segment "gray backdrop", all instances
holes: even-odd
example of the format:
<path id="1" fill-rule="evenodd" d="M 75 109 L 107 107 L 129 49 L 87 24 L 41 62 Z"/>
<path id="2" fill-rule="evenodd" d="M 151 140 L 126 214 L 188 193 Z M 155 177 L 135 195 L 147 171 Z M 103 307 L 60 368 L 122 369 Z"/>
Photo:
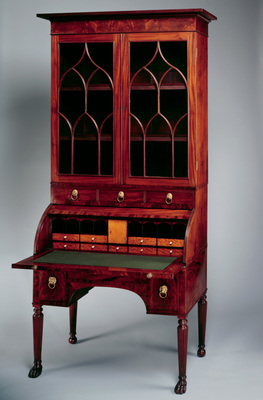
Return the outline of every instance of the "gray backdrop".
<path id="1" fill-rule="evenodd" d="M 50 161 L 50 22 L 35 18 L 36 13 L 49 12 L 99 11 L 171 8 L 204 8 L 219 18 L 209 25 L 209 160 L 208 296 L 207 357 L 200 359 L 196 358 L 197 338 L 197 314 L 194 308 L 189 317 L 188 388 L 185 398 L 198 399 L 237 399 L 258 398 L 263 389 L 263 344 L 262 337 L 263 319 L 262 304 L 263 300 L 262 231 L 263 226 L 262 205 L 263 183 L 262 175 L 263 137 L 262 127 L 263 103 L 263 2 L 259 0 L 161 0 L 105 1 L 59 0 L 0 0 L 0 102 L 0 117 L 1 259 L 0 321 L 1 327 L 0 354 L 0 400 L 40 399 L 117 399 L 125 395 L 125 399 L 168 399 L 174 396 L 173 389 L 178 373 L 177 360 L 176 317 L 147 316 L 141 298 L 130 292 L 122 290 L 97 288 L 80 302 L 78 321 L 78 345 L 68 345 L 68 310 L 63 308 L 44 308 L 43 374 L 36 380 L 29 380 L 26 375 L 33 362 L 31 317 L 32 313 L 32 272 L 11 270 L 11 263 L 31 255 L 35 232 L 40 218 L 49 201 Z"/>

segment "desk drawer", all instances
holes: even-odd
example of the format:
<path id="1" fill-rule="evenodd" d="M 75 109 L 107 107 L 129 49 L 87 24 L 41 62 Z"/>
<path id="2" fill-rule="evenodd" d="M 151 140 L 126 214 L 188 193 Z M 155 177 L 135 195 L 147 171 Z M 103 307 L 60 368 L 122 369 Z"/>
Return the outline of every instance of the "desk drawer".
<path id="1" fill-rule="evenodd" d="M 79 243 L 71 242 L 53 242 L 53 248 L 55 249 L 72 250 L 79 251 Z"/>
<path id="2" fill-rule="evenodd" d="M 98 244 L 86 243 L 81 243 L 80 246 L 81 251 L 86 251 L 103 252 L 107 252 L 107 245 Z"/>
<path id="3" fill-rule="evenodd" d="M 161 256 L 171 256 L 178 257 L 183 255 L 183 249 L 171 248 L 158 248 L 158 255 Z"/>
<path id="4" fill-rule="evenodd" d="M 156 248 L 152 247 L 137 247 L 129 246 L 128 251 L 129 254 L 152 255 L 156 255 L 157 253 L 157 252 Z"/>
<path id="5" fill-rule="evenodd" d="M 128 244 L 131 245 L 148 246 L 156 246 L 156 238 L 142 237 L 129 237 L 128 240 Z"/>
<path id="6" fill-rule="evenodd" d="M 161 247 L 184 247 L 184 240 L 182 239 L 166 239 L 158 238 L 157 241 L 157 245 Z"/>
<path id="7" fill-rule="evenodd" d="M 52 240 L 55 241 L 61 241 L 74 242 L 78 242 L 79 240 L 79 235 L 77 234 L 69 234 L 57 233 L 53 233 L 52 236 Z"/>
<path id="8" fill-rule="evenodd" d="M 107 243 L 107 236 L 105 235 L 97 235 L 85 234 L 81 234 L 80 236 L 80 240 L 81 242 L 94 243 Z"/>
<path id="9" fill-rule="evenodd" d="M 109 248 L 109 252 L 112 253 L 118 253 L 123 254 L 127 253 L 128 249 L 127 246 L 110 245 Z"/>

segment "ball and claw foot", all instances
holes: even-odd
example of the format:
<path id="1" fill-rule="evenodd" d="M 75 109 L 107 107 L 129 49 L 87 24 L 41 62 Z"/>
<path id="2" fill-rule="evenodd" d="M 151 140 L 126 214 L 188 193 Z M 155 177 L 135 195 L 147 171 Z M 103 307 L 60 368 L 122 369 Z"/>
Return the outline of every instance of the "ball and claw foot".
<path id="1" fill-rule="evenodd" d="M 28 377 L 31 378 L 36 378 L 41 375 L 42 371 L 42 366 L 41 362 L 35 362 L 34 365 L 29 372 Z"/>
<path id="2" fill-rule="evenodd" d="M 74 335 L 70 335 L 69 339 L 68 340 L 69 343 L 71 344 L 75 344 L 77 341 L 77 337 Z"/>
<path id="3" fill-rule="evenodd" d="M 203 344 L 201 347 L 200 345 L 197 352 L 197 356 L 202 358 L 202 356 L 203 358 L 206 354 L 205 346 Z"/>
<path id="4" fill-rule="evenodd" d="M 179 380 L 176 386 L 175 387 L 174 392 L 177 394 L 183 394 L 185 393 L 187 388 L 187 384 L 186 377 L 179 377 Z"/>

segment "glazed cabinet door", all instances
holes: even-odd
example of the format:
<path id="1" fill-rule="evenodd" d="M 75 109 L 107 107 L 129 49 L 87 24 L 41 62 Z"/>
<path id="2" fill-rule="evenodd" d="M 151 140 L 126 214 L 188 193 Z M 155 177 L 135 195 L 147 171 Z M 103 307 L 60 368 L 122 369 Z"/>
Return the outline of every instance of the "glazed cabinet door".
<path id="1" fill-rule="evenodd" d="M 69 35 L 53 36 L 52 41 L 52 150 L 52 180 L 63 182 L 83 182 L 86 176 L 90 182 L 118 183 L 120 179 L 120 48 L 120 39 L 118 35 L 108 34 L 101 35 Z"/>
<path id="2" fill-rule="evenodd" d="M 130 34 L 124 35 L 123 46 L 123 58 L 126 62 L 123 80 L 123 98 L 124 110 L 123 125 L 124 151 L 126 155 L 124 159 L 124 179 L 126 183 L 137 184 L 169 184 L 188 185 L 193 179 L 192 169 L 193 161 L 190 144 L 193 139 L 193 118 L 191 112 L 193 105 L 190 98 L 191 84 L 193 77 L 193 72 L 191 68 L 192 50 L 191 36 L 186 33 L 172 33 L 162 34 Z"/>

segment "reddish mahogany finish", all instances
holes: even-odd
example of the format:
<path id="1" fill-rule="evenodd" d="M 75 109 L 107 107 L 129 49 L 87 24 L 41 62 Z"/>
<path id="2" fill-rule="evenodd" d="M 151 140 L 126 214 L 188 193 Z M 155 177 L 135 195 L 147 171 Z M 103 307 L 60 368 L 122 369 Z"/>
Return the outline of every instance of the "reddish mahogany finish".
<path id="1" fill-rule="evenodd" d="M 95 286 L 127 289 L 138 294 L 144 303 L 148 313 L 178 316 L 178 345 L 179 379 L 174 392 L 182 395 L 186 390 L 187 340 L 188 336 L 187 315 L 198 302 L 199 345 L 198 356 L 205 356 L 205 336 L 207 305 L 206 298 L 207 283 L 206 262 L 207 234 L 207 135 L 207 47 L 208 23 L 217 18 L 203 9 L 184 10 L 58 14 L 38 14 L 51 22 L 51 202 L 42 216 L 35 236 L 34 255 L 13 265 L 14 268 L 30 269 L 34 270 L 33 289 L 33 305 L 34 365 L 28 375 L 33 379 L 42 373 L 41 355 L 44 305 L 69 307 L 70 327 L 69 343 L 76 343 L 77 302 Z"/>

